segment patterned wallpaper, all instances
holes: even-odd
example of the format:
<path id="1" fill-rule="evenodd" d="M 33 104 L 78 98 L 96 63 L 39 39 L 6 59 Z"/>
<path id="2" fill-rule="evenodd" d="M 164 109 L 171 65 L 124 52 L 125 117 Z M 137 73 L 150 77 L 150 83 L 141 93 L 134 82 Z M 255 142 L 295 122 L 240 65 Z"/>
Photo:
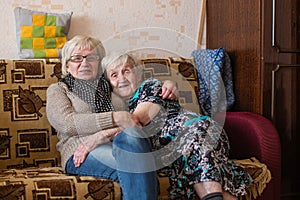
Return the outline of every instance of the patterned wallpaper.
<path id="1" fill-rule="evenodd" d="M 96 36 L 103 41 L 107 51 L 124 49 L 129 50 L 143 49 L 141 57 L 162 56 L 171 54 L 185 57 L 189 57 L 192 51 L 197 48 L 198 42 L 199 22 L 201 14 L 201 10 L 202 0 L 123 0 L 71 0 L 0 0 L 1 12 L 0 23 L 1 25 L 0 38 L 2 38 L 0 45 L 0 58 L 12 59 L 17 58 L 17 50 L 15 30 L 15 20 L 13 12 L 13 8 L 18 6 L 39 11 L 56 12 L 64 12 L 73 11 L 69 36 L 71 37 L 78 34 L 88 34 Z M 205 46 L 205 35 L 201 43 L 201 48 Z"/>

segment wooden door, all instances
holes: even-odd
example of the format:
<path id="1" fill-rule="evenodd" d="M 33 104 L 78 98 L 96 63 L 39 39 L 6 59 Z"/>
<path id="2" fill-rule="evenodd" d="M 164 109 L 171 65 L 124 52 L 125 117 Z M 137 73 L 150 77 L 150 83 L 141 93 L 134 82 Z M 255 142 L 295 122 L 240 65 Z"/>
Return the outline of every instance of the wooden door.
<path id="1" fill-rule="evenodd" d="M 217 0 L 207 0 L 207 48 L 215 48 L 224 47 L 230 56 L 232 63 L 236 101 L 233 111 L 248 111 L 260 114 L 272 120 L 279 133 L 281 141 L 282 159 L 282 172 L 281 199 L 286 200 L 300 199 L 300 172 L 295 164 L 300 162 L 300 140 L 299 136 L 300 132 L 300 67 L 299 69 L 300 61 L 300 0 L 225 0 L 221 1 Z"/>

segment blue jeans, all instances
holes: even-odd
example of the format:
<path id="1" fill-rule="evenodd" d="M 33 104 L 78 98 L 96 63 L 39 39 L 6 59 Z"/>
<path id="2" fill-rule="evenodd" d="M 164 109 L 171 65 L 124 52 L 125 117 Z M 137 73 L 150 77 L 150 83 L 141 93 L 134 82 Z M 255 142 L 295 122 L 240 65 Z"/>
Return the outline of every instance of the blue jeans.
<path id="1" fill-rule="evenodd" d="M 152 158 L 151 149 L 151 145 L 149 139 L 134 136 L 142 134 L 138 128 L 129 128 L 119 134 L 114 138 L 113 143 L 100 145 L 88 154 L 87 158 L 79 167 L 75 167 L 73 161 L 73 155 L 68 161 L 66 167 L 66 172 L 69 174 L 74 174 L 84 176 L 91 176 L 105 178 L 120 183 L 122 190 L 123 199 L 128 200 L 157 200 L 158 196 L 158 184 L 157 175 L 155 169 L 155 163 Z"/>

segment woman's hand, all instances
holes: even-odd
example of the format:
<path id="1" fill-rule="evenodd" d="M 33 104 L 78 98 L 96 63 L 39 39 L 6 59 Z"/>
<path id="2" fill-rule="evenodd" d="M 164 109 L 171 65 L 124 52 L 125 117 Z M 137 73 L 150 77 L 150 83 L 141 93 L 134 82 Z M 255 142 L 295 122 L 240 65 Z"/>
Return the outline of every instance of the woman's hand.
<path id="1" fill-rule="evenodd" d="M 78 167 L 84 162 L 89 152 L 93 150 L 98 145 L 110 142 L 117 134 L 121 132 L 121 129 L 119 128 L 112 128 L 114 129 L 109 129 L 100 131 L 92 135 L 88 136 L 88 138 L 83 142 L 79 144 L 73 155 L 73 161 L 75 166 Z"/>
<path id="2" fill-rule="evenodd" d="M 87 156 L 90 151 L 88 145 L 87 147 L 84 143 L 80 143 L 82 144 L 79 144 L 73 155 L 73 162 L 76 168 L 77 167 L 78 167 L 83 163 Z"/>
<path id="3" fill-rule="evenodd" d="M 174 82 L 170 80 L 167 80 L 163 82 L 162 91 L 161 95 L 163 99 L 168 98 L 168 99 L 172 99 L 173 100 L 178 98 L 178 89 L 175 82 Z"/>
<path id="4" fill-rule="evenodd" d="M 113 112 L 113 123 L 117 126 L 123 129 L 130 127 L 137 126 L 137 127 L 141 127 L 141 125 L 137 116 L 133 115 L 128 112 L 124 111 L 119 111 L 117 112 Z"/>
<path id="5" fill-rule="evenodd" d="M 138 120 L 139 118 L 140 123 L 144 126 L 148 124 L 159 112 L 161 108 L 158 104 L 150 102 L 143 102 L 138 104 L 134 112 L 133 111 L 133 115 L 137 117 Z"/>

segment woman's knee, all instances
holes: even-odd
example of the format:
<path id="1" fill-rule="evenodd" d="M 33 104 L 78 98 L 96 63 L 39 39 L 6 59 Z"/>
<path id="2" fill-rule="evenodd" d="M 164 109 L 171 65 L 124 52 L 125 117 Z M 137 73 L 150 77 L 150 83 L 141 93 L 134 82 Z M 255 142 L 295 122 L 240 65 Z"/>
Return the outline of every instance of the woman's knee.
<path id="1" fill-rule="evenodd" d="M 113 141 L 113 145 L 115 149 L 116 147 L 120 149 L 132 152 L 141 153 L 150 152 L 151 150 L 151 144 L 149 140 L 149 138 L 144 137 L 144 134 L 142 130 L 136 127 L 131 127 L 124 130 L 116 136 L 115 137 Z"/>

